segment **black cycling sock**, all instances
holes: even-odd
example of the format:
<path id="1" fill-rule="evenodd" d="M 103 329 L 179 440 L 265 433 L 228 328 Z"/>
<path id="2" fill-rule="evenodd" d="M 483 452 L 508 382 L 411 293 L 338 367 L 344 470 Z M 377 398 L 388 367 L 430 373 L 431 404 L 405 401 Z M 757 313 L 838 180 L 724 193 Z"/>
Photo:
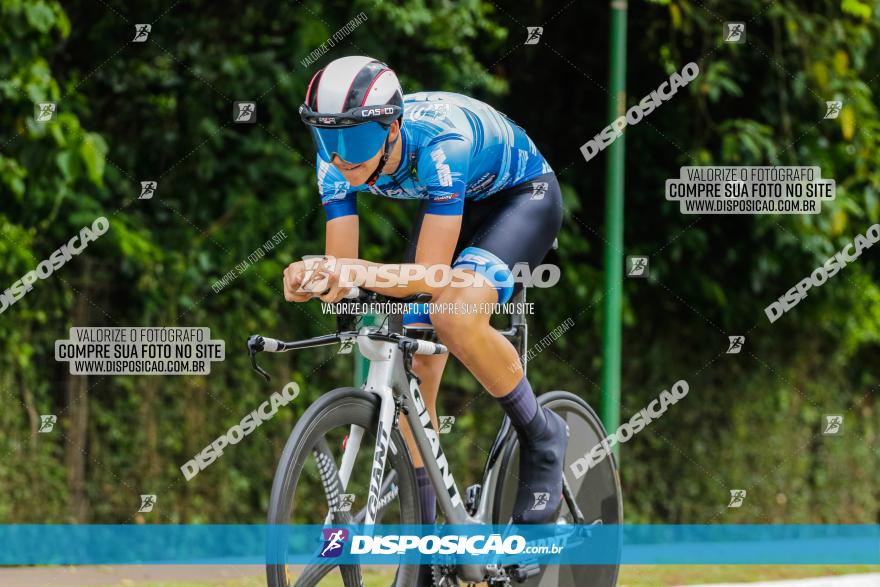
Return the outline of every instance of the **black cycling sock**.
<path id="1" fill-rule="evenodd" d="M 513 523 L 518 524 L 550 523 L 561 504 L 563 467 L 568 440 L 568 432 L 566 423 L 560 416 L 545 408 L 540 408 L 528 425 L 516 428 L 520 447 L 518 489 L 513 511 Z"/>
<path id="2" fill-rule="evenodd" d="M 433 486 L 424 467 L 419 467 L 415 469 L 418 488 L 419 499 L 420 501 L 422 515 L 421 524 L 434 524 L 436 520 L 436 494 Z"/>
<path id="3" fill-rule="evenodd" d="M 536 414 L 541 414 L 538 406 L 537 399 L 526 377 L 524 376 L 508 395 L 498 398 L 502 407 L 510 419 L 514 427 L 518 429 L 522 428 L 532 421 Z M 543 420 L 543 414 L 540 419 Z"/>

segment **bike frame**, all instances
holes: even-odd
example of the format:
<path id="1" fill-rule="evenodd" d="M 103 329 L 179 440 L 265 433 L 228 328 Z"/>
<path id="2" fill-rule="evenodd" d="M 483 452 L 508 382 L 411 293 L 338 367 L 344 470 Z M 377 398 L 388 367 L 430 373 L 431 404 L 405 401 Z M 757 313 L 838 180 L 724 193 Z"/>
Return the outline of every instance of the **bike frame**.
<path id="1" fill-rule="evenodd" d="M 439 506 L 449 524 L 490 524 L 492 501 L 498 481 L 500 459 L 491 460 L 483 481 L 482 499 L 474 516 L 469 515 L 442 448 L 419 389 L 417 379 L 406 374 L 404 353 L 395 342 L 370 339 L 366 328 L 357 337 L 360 353 L 371 362 L 364 390 L 378 395 L 380 399 L 380 414 L 377 428 L 372 471 L 367 502 L 365 525 L 375 524 L 379 501 L 379 493 L 389 448 L 396 452 L 396 447 L 388 447 L 396 413 L 395 396 L 402 399 L 401 411 L 405 414 L 429 477 L 436 491 Z M 363 436 L 363 428 L 352 425 L 339 470 L 340 483 L 344 489 L 347 485 Z M 461 579 L 471 582 L 483 581 L 486 565 L 461 565 L 458 572 Z"/>
<path id="2" fill-rule="evenodd" d="M 258 335 L 248 338 L 251 366 L 268 380 L 269 374 L 256 364 L 255 354 L 263 351 L 278 352 L 356 341 L 361 354 L 371 362 L 363 390 L 376 394 L 380 400 L 379 420 L 375 431 L 376 439 L 364 524 L 375 526 L 381 505 L 380 493 L 389 449 L 396 454 L 399 449 L 391 443 L 391 432 L 401 411 L 406 415 L 414 440 L 435 491 L 440 508 L 450 525 L 490 525 L 491 517 L 503 459 L 499 458 L 505 446 L 504 440 L 509 430 L 508 425 L 501 429 L 488 457 L 481 486 L 481 497 L 474 515 L 469 514 L 454 478 L 418 386 L 418 378 L 408 370 L 408 353 L 425 352 L 418 340 L 402 337 L 407 344 L 401 344 L 399 333 L 402 324 L 395 319 L 396 326 L 390 334 L 379 327 L 365 327 L 356 332 L 340 328 L 336 335 L 326 335 L 300 341 L 284 342 Z M 346 490 L 364 435 L 364 428 L 351 424 L 338 472 L 338 481 L 342 492 Z M 493 576 L 502 576 L 505 571 L 495 564 L 457 564 L 457 576 L 466 582 L 481 582 Z M 513 315 L 509 329 L 498 331 L 513 343 L 526 368 L 527 324 L 523 315 Z M 512 300 L 525 302 L 525 288 Z M 430 346 L 426 354 L 436 354 L 438 347 Z M 415 327 L 407 329 L 414 332 L 434 329 Z M 332 521 L 332 512 L 328 514 L 327 523 Z"/>

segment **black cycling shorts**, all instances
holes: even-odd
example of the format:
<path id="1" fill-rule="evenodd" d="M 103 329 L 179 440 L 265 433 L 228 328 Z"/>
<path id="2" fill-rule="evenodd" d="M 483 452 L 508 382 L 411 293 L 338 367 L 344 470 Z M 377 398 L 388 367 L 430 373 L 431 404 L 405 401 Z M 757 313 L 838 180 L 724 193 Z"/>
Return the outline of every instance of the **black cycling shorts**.
<path id="1" fill-rule="evenodd" d="M 517 263 L 526 263 L 531 271 L 540 265 L 551 248 L 561 226 L 563 206 L 560 188 L 555 173 L 547 173 L 478 201 L 465 200 L 460 234 L 453 257 L 453 266 L 479 269 L 492 268 L 487 272 L 481 271 L 494 282 L 499 293 L 498 303 L 504 303 L 519 291 L 523 285 L 518 281 L 511 282 L 509 275 Z M 416 245 L 428 202 L 423 200 L 404 258 L 405 262 L 414 262 Z M 420 308 L 404 316 L 404 323 L 427 322 L 425 311 Z M 509 278 L 504 279 L 505 269 Z"/>

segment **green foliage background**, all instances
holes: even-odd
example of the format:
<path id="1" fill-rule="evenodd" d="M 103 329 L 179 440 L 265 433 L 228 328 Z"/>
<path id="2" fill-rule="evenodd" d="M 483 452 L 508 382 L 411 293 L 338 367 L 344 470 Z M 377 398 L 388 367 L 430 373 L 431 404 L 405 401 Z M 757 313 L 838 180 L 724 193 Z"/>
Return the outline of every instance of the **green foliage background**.
<path id="1" fill-rule="evenodd" d="M 494 104 L 526 128 L 561 178 L 567 216 L 554 261 L 565 268 L 561 285 L 533 293 L 532 341 L 572 316 L 577 326 L 540 355 L 529 370 L 535 389 L 568 388 L 598 406 L 602 324 L 603 157 L 585 162 L 577 148 L 606 125 L 607 9 L 602 3 L 445 1 L 159 2 L 0 0 L 0 286 L 7 287 L 101 214 L 110 218 L 111 231 L 0 316 L 0 519 L 4 522 L 131 522 L 142 492 L 160 495 L 155 521 L 227 522 L 263 520 L 275 464 L 287 435 L 310 398 L 351 381 L 351 363 L 324 349 L 273 362 L 274 386 L 250 373 L 242 343 L 253 331 L 293 338 L 326 333 L 334 323 L 315 306 L 283 303 L 280 271 L 290 260 L 323 250 L 323 216 L 314 185 L 313 152 L 295 111 L 316 68 L 341 55 L 368 54 L 392 63 L 408 92 L 432 89 L 466 92 Z M 627 133 L 626 254 L 649 254 L 652 279 L 625 282 L 623 412 L 626 419 L 679 378 L 690 381 L 690 395 L 621 450 L 626 519 L 631 522 L 876 522 L 880 517 L 880 419 L 878 413 L 880 302 L 878 250 L 871 249 L 777 322 L 769 325 L 762 309 L 880 217 L 877 94 L 880 77 L 880 2 L 860 1 L 642 1 L 630 2 L 628 104 L 635 103 L 690 60 L 701 65 L 698 79 Z M 663 198 L 663 182 L 684 165 L 816 165 L 837 182 L 837 199 L 816 216 L 685 216 Z M 208 377 L 73 377 L 54 358 L 54 341 L 82 326 L 205 326 L 226 343 L 227 357 Z M 461 486 L 476 482 L 501 412 L 460 365 L 452 365 L 441 389 L 441 413 L 459 416 L 446 444 Z M 191 482 L 185 482 L 178 467 L 291 379 L 303 386 L 301 398 Z M 372 260 L 399 260 L 415 209 L 406 203 L 361 199 L 362 256 Z M 210 287 L 280 229 L 289 238 L 218 295 Z M 368 21 L 310 67 L 300 61 L 362 10 Z M 233 125 L 232 101 L 257 100 L 258 125 Z M 721 43 L 724 20 L 747 21 L 746 45 Z M 33 122 L 37 101 L 58 101 L 59 117 L 52 125 Z M 845 414 L 844 436 L 820 436 L 822 414 Z M 37 434 L 39 414 L 58 414 L 57 435 Z M 727 510 L 728 492 L 737 487 L 750 492 L 741 510 Z M 725 355 L 728 334 L 747 336 L 741 355 Z M 153 23 L 148 43 L 131 43 L 135 23 Z M 824 121 L 825 99 L 845 101 L 840 118 Z M 159 181 L 153 200 L 136 200 L 141 180 Z M 539 45 L 524 46 L 525 26 L 545 26 Z"/>

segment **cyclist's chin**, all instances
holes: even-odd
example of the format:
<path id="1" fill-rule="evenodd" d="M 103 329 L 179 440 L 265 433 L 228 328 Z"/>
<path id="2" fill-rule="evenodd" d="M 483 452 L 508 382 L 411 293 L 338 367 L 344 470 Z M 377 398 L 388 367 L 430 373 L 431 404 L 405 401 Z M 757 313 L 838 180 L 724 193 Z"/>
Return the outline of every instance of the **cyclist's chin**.
<path id="1" fill-rule="evenodd" d="M 358 186 L 364 184 L 369 178 L 373 171 L 376 167 L 381 154 L 360 164 L 353 164 L 342 161 L 338 158 L 334 159 L 333 164 L 351 186 Z"/>
<path id="2" fill-rule="evenodd" d="M 365 163 L 351 169 L 342 169 L 337 167 L 347 182 L 352 186 L 358 186 L 364 184 L 369 178 L 371 173 L 371 169 Z"/>

